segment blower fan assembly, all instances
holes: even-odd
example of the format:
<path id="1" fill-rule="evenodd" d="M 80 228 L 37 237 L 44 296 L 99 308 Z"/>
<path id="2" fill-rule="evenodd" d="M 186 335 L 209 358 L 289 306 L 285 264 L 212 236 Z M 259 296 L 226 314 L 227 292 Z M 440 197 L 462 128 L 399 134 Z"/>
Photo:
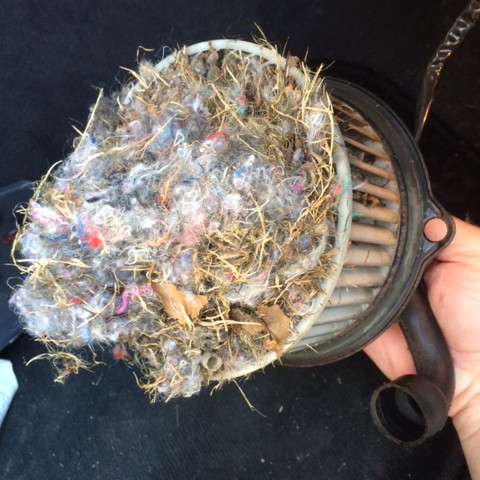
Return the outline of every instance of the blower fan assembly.
<path id="1" fill-rule="evenodd" d="M 454 227 L 449 215 L 433 200 L 421 155 L 409 132 L 385 104 L 358 86 L 333 78 L 321 79 L 294 58 L 283 58 L 270 46 L 230 40 L 198 43 L 176 52 L 156 65 L 144 63 L 117 95 L 99 97 L 86 128 L 76 141 L 74 152 L 50 176 L 41 181 L 25 213 L 27 220 L 14 243 L 17 261 L 27 278 L 15 290 L 11 302 L 27 330 L 45 341 L 48 351 L 40 357 L 52 359 L 61 379 L 87 365 L 85 352 L 97 345 L 111 345 L 114 356 L 136 366 L 142 372 L 141 386 L 155 399 L 190 395 L 211 381 L 226 381 L 259 369 L 276 360 L 287 366 L 321 365 L 358 352 L 390 326 L 403 310 L 400 323 L 415 361 L 418 373 L 379 388 L 371 403 L 375 421 L 390 438 L 408 444 L 418 443 L 443 427 L 453 392 L 453 369 L 446 344 L 421 293 L 417 290 L 426 262 L 452 239 Z M 423 233 L 425 224 L 433 218 L 443 219 L 449 232 L 441 242 L 430 242 Z"/>

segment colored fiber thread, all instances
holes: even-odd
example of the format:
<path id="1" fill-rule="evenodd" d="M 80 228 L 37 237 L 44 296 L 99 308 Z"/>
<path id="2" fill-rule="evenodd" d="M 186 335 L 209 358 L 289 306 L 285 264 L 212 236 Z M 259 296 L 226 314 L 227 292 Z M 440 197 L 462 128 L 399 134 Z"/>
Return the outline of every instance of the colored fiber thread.
<path id="1" fill-rule="evenodd" d="M 123 314 L 127 309 L 130 302 L 131 297 L 135 295 L 140 295 L 147 292 L 151 291 L 151 287 L 149 284 L 141 287 L 127 290 L 124 291 L 121 296 L 121 302 L 122 300 L 121 306 L 114 312 L 118 315 Z"/>

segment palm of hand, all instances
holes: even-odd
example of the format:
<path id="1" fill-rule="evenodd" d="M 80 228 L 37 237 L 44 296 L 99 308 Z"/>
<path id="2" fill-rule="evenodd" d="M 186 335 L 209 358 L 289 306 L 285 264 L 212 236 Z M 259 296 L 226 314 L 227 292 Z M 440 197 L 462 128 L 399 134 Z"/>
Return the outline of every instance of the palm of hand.
<path id="1" fill-rule="evenodd" d="M 456 381 L 455 395 L 449 412 L 453 417 L 474 395 L 480 395 L 480 253 L 478 257 L 472 256 L 461 261 L 437 262 L 430 267 L 425 276 L 428 287 L 428 298 L 434 314 L 443 332 L 450 350 L 455 367 Z"/>
<path id="2" fill-rule="evenodd" d="M 451 352 L 455 367 L 456 381 L 455 395 L 450 410 L 450 415 L 454 416 L 475 396 L 480 397 L 480 229 L 455 219 L 457 228 L 455 239 L 450 246 L 438 255 L 437 259 L 429 268 L 424 277 L 428 287 L 428 298 L 434 314 L 443 332 Z M 387 376 L 392 379 L 408 373 L 414 373 L 415 369 L 403 335 L 398 325 L 394 325 L 364 350 Z"/>

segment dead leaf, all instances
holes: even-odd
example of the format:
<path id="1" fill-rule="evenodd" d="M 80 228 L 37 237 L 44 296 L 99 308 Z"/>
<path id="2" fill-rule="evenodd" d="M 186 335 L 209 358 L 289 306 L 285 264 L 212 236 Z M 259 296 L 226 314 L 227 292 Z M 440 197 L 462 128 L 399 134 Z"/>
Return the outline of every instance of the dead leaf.
<path id="1" fill-rule="evenodd" d="M 208 300 L 206 296 L 198 295 L 191 293 L 185 293 L 179 290 L 174 284 L 170 283 L 161 284 L 156 282 L 151 282 L 152 289 L 158 296 L 168 316 L 178 321 L 183 325 L 191 323 L 191 319 L 198 318 L 201 309 L 207 304 Z"/>
<path id="2" fill-rule="evenodd" d="M 290 318 L 284 314 L 284 313 L 278 305 L 274 305 L 270 307 L 262 305 L 257 308 L 257 310 L 267 327 L 269 332 L 277 343 L 284 344 L 290 333 L 289 327 L 290 325 Z"/>
<path id="3" fill-rule="evenodd" d="M 263 345 L 266 350 L 271 351 L 278 352 L 282 350 L 282 346 L 278 344 L 275 340 L 269 338 L 265 338 L 263 342 Z"/>
<path id="4" fill-rule="evenodd" d="M 186 292 L 188 293 L 183 293 L 184 298 L 184 302 L 186 309 L 187 313 L 190 317 L 195 319 L 198 318 L 200 311 L 205 307 L 208 302 L 208 298 L 203 295 L 198 295 L 191 292 Z"/>
<path id="5" fill-rule="evenodd" d="M 163 284 L 152 282 L 152 289 L 159 297 L 168 316 L 178 321 L 183 325 L 190 323 L 191 321 L 186 311 L 183 300 L 183 294 L 179 291 L 175 285 L 169 283 Z"/>
<path id="6" fill-rule="evenodd" d="M 234 320 L 238 322 L 243 322 L 237 326 L 246 332 L 252 334 L 260 333 L 266 331 L 266 327 L 264 323 L 259 319 L 245 312 L 239 308 L 233 308 L 230 312 L 230 317 Z"/>

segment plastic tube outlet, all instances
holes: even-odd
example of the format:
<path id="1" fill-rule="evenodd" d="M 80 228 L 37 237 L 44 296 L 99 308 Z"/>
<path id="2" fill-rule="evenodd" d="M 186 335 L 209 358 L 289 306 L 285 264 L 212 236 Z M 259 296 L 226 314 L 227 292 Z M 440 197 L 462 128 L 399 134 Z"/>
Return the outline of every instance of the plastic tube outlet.
<path id="1" fill-rule="evenodd" d="M 447 344 L 428 303 L 423 289 L 419 288 L 415 292 L 401 316 L 400 324 L 416 367 L 417 375 L 405 375 L 378 388 L 373 394 L 371 402 L 371 411 L 374 422 L 386 436 L 397 443 L 412 446 L 419 444 L 442 429 L 447 421 L 449 408 L 453 397 L 455 385 L 454 367 Z"/>

